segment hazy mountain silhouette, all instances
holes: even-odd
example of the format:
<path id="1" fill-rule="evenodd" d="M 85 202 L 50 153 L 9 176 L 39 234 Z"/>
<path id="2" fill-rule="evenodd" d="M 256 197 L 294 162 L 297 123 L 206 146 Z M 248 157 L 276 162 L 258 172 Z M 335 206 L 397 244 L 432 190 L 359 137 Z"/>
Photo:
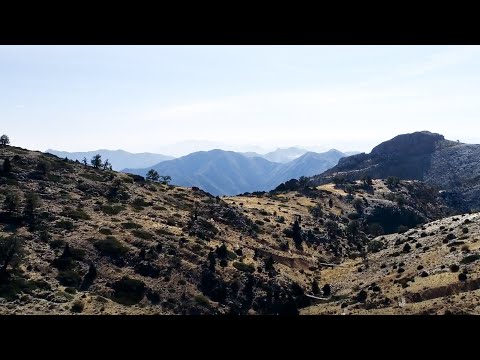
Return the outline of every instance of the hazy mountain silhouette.
<path id="1" fill-rule="evenodd" d="M 308 153 L 290 162 L 282 164 L 266 160 L 260 157 L 249 157 L 237 152 L 218 150 L 213 150 L 193 153 L 177 159 L 162 162 L 151 167 L 140 169 L 127 168 L 122 171 L 145 176 L 150 168 L 154 168 L 160 175 L 171 175 L 173 184 L 184 186 L 196 186 L 215 195 L 232 195 L 246 192 L 263 191 L 271 190 L 284 181 L 306 175 L 317 174 L 335 165 L 344 154 L 336 150 L 331 150 L 325 153 Z"/>
<path id="2" fill-rule="evenodd" d="M 103 160 L 108 159 L 111 164 L 113 169 L 118 171 L 128 167 L 146 167 L 155 165 L 163 161 L 174 159 L 173 157 L 160 154 L 148 153 L 130 153 L 123 150 L 107 150 L 103 149 L 94 151 L 80 152 L 70 152 L 48 149 L 46 152 L 57 156 L 63 158 L 67 157 L 69 159 L 82 161 L 85 156 L 88 161 L 96 154 L 100 154 Z"/>

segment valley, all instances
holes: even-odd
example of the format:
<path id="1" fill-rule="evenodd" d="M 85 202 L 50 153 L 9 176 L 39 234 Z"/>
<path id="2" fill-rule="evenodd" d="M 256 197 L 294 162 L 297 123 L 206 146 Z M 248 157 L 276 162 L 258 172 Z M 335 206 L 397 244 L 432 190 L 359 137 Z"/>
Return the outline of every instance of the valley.
<path id="1" fill-rule="evenodd" d="M 476 212 L 465 212 L 442 195 L 437 188 L 417 179 L 403 180 L 396 178 L 379 179 L 367 177 L 331 182 L 323 181 L 312 186 L 312 179 L 287 181 L 271 191 L 258 191 L 235 196 L 215 196 L 197 187 L 185 187 L 149 181 L 140 176 L 87 166 L 75 161 L 12 146 L 1 148 L 0 201 L 2 207 L 0 217 L 0 314 L 226 314 L 415 314 L 478 313 L 479 232 L 480 218 Z"/>

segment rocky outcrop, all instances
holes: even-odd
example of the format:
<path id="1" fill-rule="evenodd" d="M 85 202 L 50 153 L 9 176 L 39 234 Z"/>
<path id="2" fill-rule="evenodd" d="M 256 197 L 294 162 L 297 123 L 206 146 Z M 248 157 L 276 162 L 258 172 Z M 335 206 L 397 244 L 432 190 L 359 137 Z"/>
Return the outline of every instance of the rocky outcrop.
<path id="1" fill-rule="evenodd" d="M 400 135 L 375 147 L 368 155 L 364 153 L 340 159 L 338 165 L 327 171 L 311 178 L 310 185 L 316 185 L 330 182 L 334 176 L 339 175 L 351 180 L 357 180 L 367 176 L 384 179 L 391 176 L 407 180 L 419 180 L 435 187 L 442 192 L 442 196 L 453 206 L 462 211 L 480 208 L 480 145 L 474 145 L 446 140 L 443 135 L 423 131 L 410 134 Z"/>

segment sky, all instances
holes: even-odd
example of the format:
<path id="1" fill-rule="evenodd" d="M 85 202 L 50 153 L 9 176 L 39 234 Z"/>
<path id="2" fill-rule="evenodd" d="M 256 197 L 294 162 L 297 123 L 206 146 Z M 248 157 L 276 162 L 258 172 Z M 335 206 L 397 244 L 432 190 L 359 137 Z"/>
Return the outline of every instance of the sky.
<path id="1" fill-rule="evenodd" d="M 0 46 L 0 133 L 8 134 L 13 145 L 36 150 L 84 151 L 102 149 L 121 149 L 133 152 L 153 152 L 176 156 L 181 156 L 193 151 L 221 148 L 226 150 L 267 152 L 280 147 L 298 146 L 318 151 L 336 148 L 342 151 L 370 151 L 374 146 L 399 134 L 425 130 L 441 133 L 448 139 L 480 144 L 480 46 L 236 46 L 98 46 Z"/>

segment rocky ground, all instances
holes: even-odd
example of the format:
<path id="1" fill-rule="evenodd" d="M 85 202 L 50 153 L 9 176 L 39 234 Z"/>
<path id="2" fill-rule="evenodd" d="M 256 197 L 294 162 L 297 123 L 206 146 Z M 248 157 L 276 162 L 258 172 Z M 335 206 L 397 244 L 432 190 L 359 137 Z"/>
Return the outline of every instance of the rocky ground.
<path id="1" fill-rule="evenodd" d="M 184 188 L 145 181 L 142 177 L 98 169 L 41 153 L 13 147 L 1 148 L 0 166 L 4 169 L 0 175 L 0 267 L 13 247 L 17 250 L 0 276 L 0 314 L 231 314 L 368 313 L 438 313 L 446 309 L 442 302 L 452 301 L 463 311 L 477 311 L 464 306 L 475 293 L 476 237 L 478 230 L 476 214 L 446 218 L 432 223 L 453 213 L 435 190 L 417 181 L 403 181 L 389 188 L 383 180 L 374 180 L 370 185 L 358 181 L 338 186 L 327 184 L 316 187 L 230 197 L 214 197 L 196 188 Z M 5 159 L 12 164 L 5 172 Z M 466 270 L 466 279 L 457 279 Z M 32 200 L 32 193 L 38 197 L 38 201 Z M 411 248 L 404 251 L 407 242 Z M 28 210 L 33 201 L 33 211 Z"/>

